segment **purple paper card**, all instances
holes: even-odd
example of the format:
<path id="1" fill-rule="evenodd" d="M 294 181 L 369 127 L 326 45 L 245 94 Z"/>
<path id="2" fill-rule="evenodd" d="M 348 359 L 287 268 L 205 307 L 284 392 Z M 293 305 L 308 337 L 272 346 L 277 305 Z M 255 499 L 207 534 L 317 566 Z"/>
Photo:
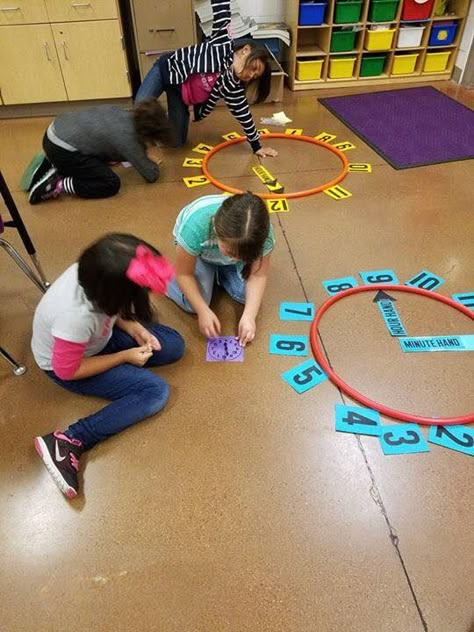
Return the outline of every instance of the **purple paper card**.
<path id="1" fill-rule="evenodd" d="M 234 336 L 224 336 L 207 339 L 206 361 L 213 362 L 243 362 L 244 358 L 244 348 L 239 343 L 238 339 Z"/>

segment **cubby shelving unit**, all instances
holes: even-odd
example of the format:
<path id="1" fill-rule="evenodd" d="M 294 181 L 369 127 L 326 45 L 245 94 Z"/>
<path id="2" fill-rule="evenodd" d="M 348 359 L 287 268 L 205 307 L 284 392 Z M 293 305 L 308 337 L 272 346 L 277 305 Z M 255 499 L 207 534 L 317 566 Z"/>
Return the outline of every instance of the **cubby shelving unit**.
<path id="1" fill-rule="evenodd" d="M 286 19 L 291 31 L 291 42 L 286 69 L 288 74 L 289 87 L 294 91 L 332 87 L 341 87 L 358 85 L 365 86 L 377 84 L 392 84 L 441 80 L 446 80 L 451 77 L 466 21 L 471 0 L 447 0 L 444 15 L 435 15 L 436 2 L 434 2 L 428 19 L 402 20 L 403 3 L 410 0 L 399 0 L 393 20 L 388 22 L 370 22 L 369 17 L 372 0 L 363 0 L 359 21 L 351 23 L 338 23 L 334 22 L 336 5 L 340 5 L 348 0 L 328 0 L 324 15 L 324 22 L 319 25 L 299 25 L 300 0 L 288 0 Z M 372 25 L 387 26 L 394 31 L 390 48 L 366 50 L 368 34 Z M 340 31 L 342 27 L 353 27 L 357 30 L 353 50 L 338 52 L 331 52 L 331 39 L 335 31 Z M 446 45 L 429 46 L 430 35 L 438 22 L 453 22 L 456 26 L 456 33 L 453 41 Z M 419 46 L 397 48 L 400 28 L 409 25 L 425 26 Z M 330 61 L 336 59 L 355 58 L 352 76 L 343 78 L 330 78 Z M 377 54 L 385 56 L 382 73 L 372 76 L 360 76 L 362 60 Z M 320 79 L 301 80 L 297 78 L 297 64 L 310 61 L 320 62 L 321 72 Z M 440 71 L 427 72 L 425 68 L 426 56 L 432 53 L 450 53 L 446 68 Z M 413 71 L 395 75 L 400 61 L 397 56 L 410 55 L 417 55 Z"/>

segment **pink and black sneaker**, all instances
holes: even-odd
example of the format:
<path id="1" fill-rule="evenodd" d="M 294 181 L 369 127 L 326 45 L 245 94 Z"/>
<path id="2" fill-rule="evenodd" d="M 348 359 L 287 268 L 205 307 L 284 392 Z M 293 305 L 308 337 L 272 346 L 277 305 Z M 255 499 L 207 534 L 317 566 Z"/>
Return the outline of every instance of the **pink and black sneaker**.
<path id="1" fill-rule="evenodd" d="M 76 496 L 78 492 L 78 483 L 79 459 L 84 449 L 81 441 L 76 439 L 72 439 L 57 431 L 41 437 L 35 437 L 34 441 L 36 450 L 42 459 L 57 486 L 68 498 L 72 498 Z"/>
<path id="2" fill-rule="evenodd" d="M 29 200 L 30 204 L 37 204 L 43 201 L 58 197 L 63 191 L 63 178 L 58 175 L 56 169 L 53 167 L 46 172 L 30 189 Z"/>

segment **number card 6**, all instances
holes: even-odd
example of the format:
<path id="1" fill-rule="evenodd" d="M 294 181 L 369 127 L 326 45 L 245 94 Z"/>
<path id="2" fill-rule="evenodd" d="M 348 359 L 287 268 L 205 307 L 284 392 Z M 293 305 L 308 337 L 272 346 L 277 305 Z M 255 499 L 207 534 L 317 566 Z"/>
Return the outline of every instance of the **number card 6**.
<path id="1" fill-rule="evenodd" d="M 277 334 L 271 334 L 269 344 L 269 353 L 272 354 L 299 356 L 308 356 L 308 336 L 303 336 L 283 335 Z"/>
<path id="2" fill-rule="evenodd" d="M 328 379 L 328 377 L 317 363 L 311 359 L 283 373 L 282 377 L 296 392 L 300 394 L 316 386 L 322 382 Z"/>

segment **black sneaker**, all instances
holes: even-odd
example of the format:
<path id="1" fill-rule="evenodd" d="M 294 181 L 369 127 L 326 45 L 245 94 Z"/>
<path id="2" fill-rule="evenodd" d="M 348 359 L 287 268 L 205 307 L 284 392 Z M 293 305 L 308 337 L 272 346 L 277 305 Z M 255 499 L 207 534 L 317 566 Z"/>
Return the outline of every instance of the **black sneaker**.
<path id="1" fill-rule="evenodd" d="M 52 164 L 43 152 L 38 152 L 33 158 L 27 167 L 20 181 L 20 188 L 24 191 L 30 191 L 33 186 L 50 170 L 54 167 Z"/>
<path id="2" fill-rule="evenodd" d="M 58 176 L 56 169 L 53 167 L 46 172 L 32 187 L 30 191 L 29 200 L 30 204 L 36 204 L 49 199 L 58 197 L 63 190 L 62 185 L 62 178 Z"/>
<path id="3" fill-rule="evenodd" d="M 83 447 L 81 441 L 72 439 L 57 431 L 46 435 L 35 437 L 34 441 L 36 450 L 42 459 L 57 486 L 68 498 L 72 498 L 76 496 L 78 492 L 78 485 L 79 459 L 83 451 Z"/>

